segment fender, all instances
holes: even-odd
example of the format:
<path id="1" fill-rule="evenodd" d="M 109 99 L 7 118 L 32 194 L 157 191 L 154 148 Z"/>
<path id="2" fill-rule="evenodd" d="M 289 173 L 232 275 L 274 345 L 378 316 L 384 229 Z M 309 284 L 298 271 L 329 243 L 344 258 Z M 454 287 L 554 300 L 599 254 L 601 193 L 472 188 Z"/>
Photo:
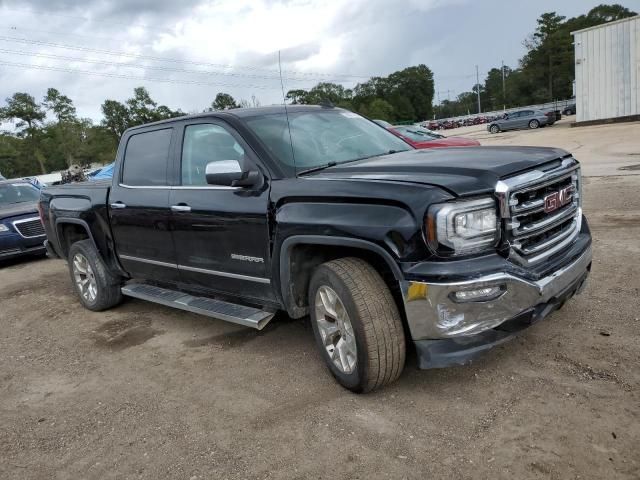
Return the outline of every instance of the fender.
<path id="1" fill-rule="evenodd" d="M 64 217 L 55 219 L 55 226 L 56 242 L 60 249 L 60 253 L 65 255 L 69 252 L 64 251 L 64 244 L 61 240 L 62 225 L 71 224 L 79 225 L 84 229 L 96 250 L 102 258 L 105 264 L 112 269 L 116 270 L 118 275 L 126 275 L 115 255 L 108 255 L 107 257 L 99 246 L 95 239 L 88 223 L 84 220 L 76 218 L 69 218 Z M 60 257 L 62 258 L 66 260 L 66 257 Z"/>
<path id="2" fill-rule="evenodd" d="M 306 314 L 306 310 L 296 305 L 292 297 L 290 288 L 287 287 L 290 285 L 290 252 L 293 247 L 300 244 L 309 245 L 325 245 L 355 248 L 366 250 L 374 253 L 380 256 L 389 267 L 395 278 L 400 282 L 404 278 L 400 268 L 394 259 L 388 252 L 378 245 L 369 241 L 358 239 L 332 236 L 310 235 L 295 235 L 287 238 L 283 241 L 279 250 L 277 250 L 278 258 L 273 261 L 275 275 L 275 266 L 279 265 L 278 274 L 279 293 L 282 299 L 282 303 L 291 316 L 295 318 Z"/>
<path id="3" fill-rule="evenodd" d="M 69 252 L 64 251 L 64 245 L 61 240 L 62 226 L 66 224 L 74 224 L 82 226 L 86 232 L 89 238 L 92 242 L 97 251 L 102 255 L 96 243 L 92 233 L 86 221 L 80 219 L 72 218 L 59 218 L 55 220 L 55 226 L 56 240 L 59 247 L 61 251 L 60 253 L 65 255 Z"/>

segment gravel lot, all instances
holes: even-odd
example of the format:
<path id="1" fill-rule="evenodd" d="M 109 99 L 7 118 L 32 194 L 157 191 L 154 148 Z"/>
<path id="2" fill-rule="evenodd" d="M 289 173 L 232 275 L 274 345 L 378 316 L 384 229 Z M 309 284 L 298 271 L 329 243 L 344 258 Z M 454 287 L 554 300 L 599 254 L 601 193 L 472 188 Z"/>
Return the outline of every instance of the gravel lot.
<path id="1" fill-rule="evenodd" d="M 640 479 L 640 195 L 640 176 L 619 176 L 616 162 L 606 175 L 586 179 L 585 208 L 595 237 L 594 266 L 588 289 L 561 310 L 471 366 L 419 372 L 411 356 L 400 380 L 384 390 L 361 397 L 339 388 L 321 363 L 308 321 L 292 321 L 282 315 L 260 332 L 134 300 L 108 312 L 94 313 L 81 308 L 72 291 L 65 263 L 59 260 L 27 260 L 0 266 L 0 479 L 150 478 L 206 479 L 231 478 L 377 478 Z M 576 153 L 596 175 L 605 168 L 609 150 L 640 156 L 639 134 L 631 146 L 628 130 L 638 131 L 640 124 L 588 128 L 593 133 L 562 127 L 496 135 L 485 143 L 544 144 L 561 144 L 563 135 L 578 135 L 585 141 Z M 614 132 L 607 143 L 602 132 Z"/>

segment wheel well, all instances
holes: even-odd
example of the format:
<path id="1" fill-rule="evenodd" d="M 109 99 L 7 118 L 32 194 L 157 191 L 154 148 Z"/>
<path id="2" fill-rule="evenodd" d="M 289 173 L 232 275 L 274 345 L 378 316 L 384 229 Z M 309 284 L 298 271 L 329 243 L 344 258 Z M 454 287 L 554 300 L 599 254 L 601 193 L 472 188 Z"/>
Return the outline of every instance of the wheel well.
<path id="1" fill-rule="evenodd" d="M 323 263 L 339 258 L 350 257 L 355 257 L 366 261 L 376 269 L 391 292 L 402 316 L 404 317 L 403 301 L 399 283 L 390 267 L 383 257 L 375 252 L 365 249 L 354 247 L 308 244 L 297 244 L 289 250 L 289 277 L 287 286 L 290 290 L 291 298 L 295 312 L 295 317 L 300 317 L 308 313 L 308 291 L 310 280 L 316 268 Z M 287 278 L 282 280 L 286 282 Z"/>
<path id="2" fill-rule="evenodd" d="M 67 258 L 70 247 L 76 242 L 90 238 L 89 234 L 83 226 L 78 224 L 68 223 L 59 225 L 59 236 L 60 246 L 62 250 L 62 255 Z"/>

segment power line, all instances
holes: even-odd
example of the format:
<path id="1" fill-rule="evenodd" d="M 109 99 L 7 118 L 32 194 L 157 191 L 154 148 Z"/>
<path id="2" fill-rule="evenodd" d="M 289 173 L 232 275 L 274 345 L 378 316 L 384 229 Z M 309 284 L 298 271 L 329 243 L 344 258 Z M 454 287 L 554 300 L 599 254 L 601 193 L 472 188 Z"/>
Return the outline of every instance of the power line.
<path id="1" fill-rule="evenodd" d="M 74 37 L 86 39 L 99 40 L 105 40 L 112 41 L 113 37 L 91 34 L 93 35 L 85 35 L 67 32 L 53 31 L 38 29 L 25 28 L 20 26 L 12 25 L 1 25 L 0 29 L 9 30 L 15 33 L 28 32 L 37 33 L 41 33 L 49 35 L 54 35 L 68 37 Z"/>
<path id="2" fill-rule="evenodd" d="M 255 74 L 249 74 L 233 72 L 225 72 L 206 70 L 201 70 L 185 69 L 161 66 L 134 64 L 136 63 L 113 62 L 102 60 L 95 60 L 84 58 L 61 55 L 19 50 L 0 49 L 0 53 L 30 57 L 44 58 L 56 60 L 64 60 L 74 62 L 87 63 L 96 65 L 100 65 L 160 71 L 168 72 L 218 76 L 226 76 L 240 78 L 250 78 L 266 80 L 279 80 L 280 76 L 271 76 Z M 313 78 L 287 77 L 282 78 L 292 82 L 304 82 L 317 81 Z"/>
<path id="3" fill-rule="evenodd" d="M 0 41 L 28 44 L 86 52 L 97 53 L 112 56 L 141 59 L 156 61 L 222 68 L 231 69 L 239 69 L 269 72 L 278 75 L 278 70 L 269 69 L 262 67 L 244 65 L 219 64 L 171 58 L 129 53 L 74 45 L 63 44 L 33 39 L 5 36 L 0 36 Z M 371 78 L 370 76 L 354 75 L 338 73 L 331 73 L 309 72 L 289 70 L 285 72 L 312 77 L 337 78 L 348 78 L 352 79 L 359 78 Z"/>
<path id="4" fill-rule="evenodd" d="M 214 82 L 209 82 L 150 77 L 126 75 L 113 73 L 82 70 L 60 67 L 38 65 L 1 61 L 0 59 L 0 65 L 19 68 L 55 71 L 59 72 L 98 76 L 110 78 L 115 78 L 147 82 L 146 81 L 174 84 L 197 85 L 236 88 L 244 88 L 270 90 L 278 89 L 281 87 L 271 87 L 262 85 L 237 84 Z"/>
<path id="5" fill-rule="evenodd" d="M 4 7 L 2 7 L 3 10 L 16 13 L 37 15 L 39 14 L 47 16 L 53 16 L 62 18 L 66 18 L 74 20 L 81 20 L 85 22 L 96 23 L 100 23 L 112 25 L 117 25 L 127 27 L 127 28 L 136 27 L 149 30 L 153 30 L 161 32 L 171 32 L 171 28 L 162 28 L 152 27 L 146 24 L 138 23 L 129 23 L 99 20 L 88 17 L 68 15 L 50 12 L 42 13 L 33 10 L 25 9 L 15 9 Z"/>

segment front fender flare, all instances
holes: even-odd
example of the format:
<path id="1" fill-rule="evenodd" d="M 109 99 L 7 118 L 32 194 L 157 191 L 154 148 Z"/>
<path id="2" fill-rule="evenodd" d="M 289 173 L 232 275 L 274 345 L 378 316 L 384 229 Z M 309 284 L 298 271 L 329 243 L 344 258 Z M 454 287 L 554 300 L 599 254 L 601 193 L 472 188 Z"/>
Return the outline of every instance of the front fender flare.
<path id="1" fill-rule="evenodd" d="M 399 266 L 390 253 L 375 243 L 365 240 L 342 237 L 314 235 L 295 235 L 285 239 L 282 243 L 278 252 L 278 260 L 273 264 L 278 266 L 279 290 L 283 305 L 292 317 L 296 318 L 306 314 L 306 309 L 300 307 L 295 303 L 290 286 L 291 284 L 290 279 L 291 275 L 289 258 L 292 248 L 298 245 L 316 245 L 339 246 L 362 249 L 372 252 L 380 256 L 389 267 L 397 281 L 401 281 L 404 277 Z"/>

